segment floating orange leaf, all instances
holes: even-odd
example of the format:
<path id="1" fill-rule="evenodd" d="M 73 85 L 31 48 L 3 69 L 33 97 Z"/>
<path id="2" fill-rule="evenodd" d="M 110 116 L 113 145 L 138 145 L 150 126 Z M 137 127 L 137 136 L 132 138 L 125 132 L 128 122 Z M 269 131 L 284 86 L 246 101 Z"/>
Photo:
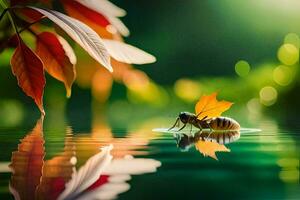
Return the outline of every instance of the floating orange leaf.
<path id="1" fill-rule="evenodd" d="M 216 99 L 217 93 L 214 93 L 210 95 L 205 95 L 200 98 L 195 107 L 195 110 L 196 114 L 200 120 L 204 118 L 208 118 L 207 119 L 215 117 L 221 116 L 222 113 L 227 110 L 231 107 L 233 103 L 226 101 L 219 101 Z"/>
<path id="2" fill-rule="evenodd" d="M 13 74 L 17 77 L 18 84 L 27 95 L 33 98 L 39 109 L 44 114 L 43 102 L 42 101 L 45 83 L 45 79 L 44 75 L 43 64 L 39 57 L 29 48 L 26 45 L 21 38 L 18 38 L 18 45 L 11 59 L 11 65 Z"/>
<path id="3" fill-rule="evenodd" d="M 205 156 L 208 156 L 216 160 L 218 160 L 218 159 L 215 153 L 218 152 L 230 152 L 230 149 L 229 149 L 223 145 L 219 144 L 215 142 L 199 140 L 196 144 L 195 142 L 195 146 L 198 151 Z"/>
<path id="4" fill-rule="evenodd" d="M 64 83 L 66 88 L 67 93 L 67 97 L 70 97 L 71 93 L 71 88 L 76 76 L 75 68 L 76 58 L 72 48 L 70 46 L 63 38 L 59 36 L 49 32 L 43 32 L 37 36 L 37 45 L 36 52 L 39 56 L 43 62 L 46 70 L 50 75 Z"/>

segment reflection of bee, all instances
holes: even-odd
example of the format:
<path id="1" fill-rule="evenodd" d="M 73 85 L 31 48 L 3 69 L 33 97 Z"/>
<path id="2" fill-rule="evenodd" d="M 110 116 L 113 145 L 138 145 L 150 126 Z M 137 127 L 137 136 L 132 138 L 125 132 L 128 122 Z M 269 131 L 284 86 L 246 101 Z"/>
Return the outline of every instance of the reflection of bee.
<path id="1" fill-rule="evenodd" d="M 222 145 L 234 142 L 240 138 L 240 132 L 238 131 L 233 131 L 231 130 L 229 131 L 216 132 L 212 131 L 200 131 L 191 136 L 190 136 L 186 134 L 176 134 L 177 146 L 184 151 L 186 151 L 195 143 L 196 143 L 200 140 L 204 141 L 208 141 L 215 142 Z"/>
<path id="2" fill-rule="evenodd" d="M 200 130 L 204 129 L 217 130 L 239 130 L 240 126 L 238 122 L 233 119 L 226 117 L 217 117 L 208 119 L 205 117 L 202 119 L 198 119 L 198 116 L 192 113 L 186 112 L 181 112 L 178 117 L 175 123 L 169 130 L 173 129 L 179 123 L 179 119 L 184 125 L 178 131 L 182 130 L 187 124 L 190 124 L 200 129 Z"/>

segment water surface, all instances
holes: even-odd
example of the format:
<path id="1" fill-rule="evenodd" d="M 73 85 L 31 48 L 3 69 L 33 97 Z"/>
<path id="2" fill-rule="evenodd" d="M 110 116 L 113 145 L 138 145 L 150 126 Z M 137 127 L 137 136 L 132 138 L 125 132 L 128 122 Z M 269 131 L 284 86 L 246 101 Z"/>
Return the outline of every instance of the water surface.
<path id="1" fill-rule="evenodd" d="M 0 129 L 0 199 L 13 199 L 17 195 L 23 199 L 50 199 L 58 197 L 66 188 L 65 184 L 74 179 L 74 172 L 88 170 L 91 162 L 101 152 L 100 148 L 113 144 L 114 148 L 111 152 L 113 159 L 112 163 L 102 172 L 100 177 L 88 177 L 93 181 L 79 193 L 81 194 L 71 198 L 84 199 L 90 197 L 102 199 L 201 199 L 300 199 L 299 173 L 300 141 L 300 130 L 280 129 L 272 123 L 264 123 L 259 127 L 261 131 L 249 129 L 242 130 L 237 138 L 228 142 L 219 138 L 222 142 L 216 145 L 196 138 L 183 141 L 173 133 L 167 133 L 162 129 L 151 131 L 155 126 L 141 126 L 135 130 L 113 130 L 106 124 L 98 123 L 89 130 L 76 132 L 69 126 L 65 126 L 63 130 L 49 127 L 43 128 L 43 121 L 39 119 L 33 129 L 24 130 Z M 216 151 L 216 158 L 209 153 Z M 97 169 L 92 169 L 97 175 Z M 102 166 L 101 161 L 98 167 Z M 189 141 L 188 146 L 185 141 Z"/>

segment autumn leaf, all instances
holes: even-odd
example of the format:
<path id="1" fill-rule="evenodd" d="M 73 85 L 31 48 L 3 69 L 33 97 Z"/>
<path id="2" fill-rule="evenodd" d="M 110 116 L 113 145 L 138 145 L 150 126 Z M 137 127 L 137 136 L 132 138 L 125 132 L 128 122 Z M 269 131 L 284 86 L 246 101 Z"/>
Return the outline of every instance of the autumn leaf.
<path id="1" fill-rule="evenodd" d="M 207 141 L 199 140 L 199 141 L 195 143 L 195 146 L 198 151 L 205 156 L 208 156 L 216 160 L 218 160 L 218 159 L 215 153 L 218 152 L 230 152 L 230 149 L 229 149 L 223 145 L 216 143 L 217 142 Z"/>
<path id="2" fill-rule="evenodd" d="M 78 20 L 56 11 L 48 9 L 33 7 L 29 7 L 35 10 L 46 16 L 55 23 L 61 28 L 75 41 L 92 57 L 110 71 L 112 72 L 113 70 L 110 63 L 110 57 L 104 45 L 102 40 L 96 32 L 86 25 Z"/>
<path id="3" fill-rule="evenodd" d="M 60 81 L 64 82 L 67 93 L 67 97 L 70 97 L 71 93 L 71 88 L 76 76 L 75 66 L 76 62 L 76 57 L 71 46 L 67 42 L 67 41 L 58 35 L 48 32 L 43 32 L 37 36 L 37 41 L 36 54 L 40 57 L 44 64 L 44 67 L 49 74 Z"/>
<path id="4" fill-rule="evenodd" d="M 122 9 L 119 8 L 110 2 L 106 0 L 101 0 L 101 2 L 100 4 L 98 0 L 77 0 L 75 1 L 79 2 L 88 8 L 94 11 L 103 15 L 107 18 L 111 25 L 115 27 L 120 34 L 126 37 L 127 36 L 129 36 L 130 32 L 128 29 L 118 17 L 124 16 L 126 13 L 126 11 Z"/>
<path id="5" fill-rule="evenodd" d="M 11 59 L 11 65 L 13 74 L 17 77 L 18 84 L 22 89 L 25 93 L 27 95 L 34 99 L 35 102 L 42 114 L 45 114 L 43 106 L 43 95 L 45 83 L 46 83 L 44 75 L 43 64 L 39 57 L 29 48 L 26 45 L 22 40 L 22 39 L 18 37 L 18 45 Z"/>
<path id="6" fill-rule="evenodd" d="M 96 12 L 93 10 L 76 1 L 72 0 L 64 0 L 60 1 L 62 2 L 64 6 L 71 9 L 75 9 L 76 10 L 82 14 L 87 18 L 91 20 L 99 25 L 103 27 L 110 25 L 110 23 L 105 16 L 104 16 L 100 13 Z"/>
<path id="7" fill-rule="evenodd" d="M 217 93 L 214 93 L 210 95 L 205 95 L 200 98 L 195 107 L 195 110 L 196 114 L 200 120 L 204 118 L 208 118 L 207 119 L 215 117 L 221 116 L 222 113 L 227 110 L 231 107 L 233 103 L 226 101 L 219 101 L 216 99 Z"/>
<path id="8" fill-rule="evenodd" d="M 104 16 L 100 14 L 100 15 L 95 12 L 94 11 L 87 8 L 79 3 L 74 1 L 74 0 L 71 1 L 67 0 L 63 0 L 62 3 L 66 12 L 69 16 L 74 18 L 84 23 L 94 30 L 96 32 L 103 38 L 114 39 L 120 37 L 117 31 L 112 29 L 108 29 L 107 27 L 110 23 L 109 22 Z M 80 10 L 72 4 L 79 4 L 79 5 L 84 8 Z M 90 16 L 86 14 L 89 13 L 91 12 L 93 16 Z M 85 8 L 89 10 L 89 12 L 84 12 Z M 95 21 L 94 17 L 95 18 L 97 19 Z"/>

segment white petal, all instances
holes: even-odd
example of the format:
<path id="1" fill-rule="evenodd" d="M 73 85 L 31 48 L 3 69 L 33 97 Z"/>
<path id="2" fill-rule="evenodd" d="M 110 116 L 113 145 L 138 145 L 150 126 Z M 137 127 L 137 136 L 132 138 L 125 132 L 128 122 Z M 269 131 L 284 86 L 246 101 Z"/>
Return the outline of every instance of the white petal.
<path id="1" fill-rule="evenodd" d="M 145 64 L 152 63 L 156 61 L 156 58 L 152 55 L 142 50 L 135 47 L 118 41 L 103 39 L 104 44 L 109 53 L 112 57 L 118 61 L 130 64 Z"/>

